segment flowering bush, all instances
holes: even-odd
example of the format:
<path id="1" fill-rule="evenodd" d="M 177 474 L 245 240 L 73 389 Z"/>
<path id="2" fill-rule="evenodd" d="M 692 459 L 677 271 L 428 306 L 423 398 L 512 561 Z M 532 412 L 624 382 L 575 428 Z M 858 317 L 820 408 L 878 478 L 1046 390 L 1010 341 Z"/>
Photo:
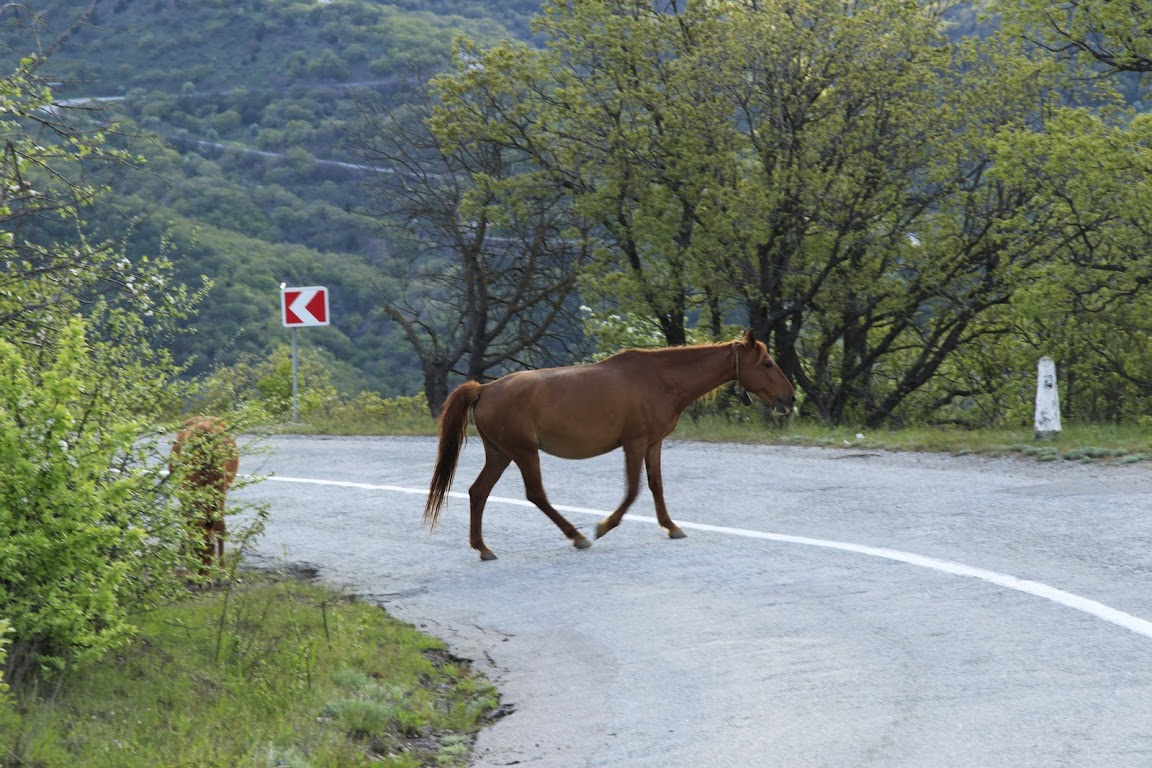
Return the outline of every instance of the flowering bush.
<path id="1" fill-rule="evenodd" d="M 6 664 L 8 682 L 17 682 L 24 673 L 95 659 L 133 635 L 129 614 L 171 596 L 178 587 L 174 574 L 185 529 L 178 507 L 165 491 L 157 447 L 139 439 L 147 425 L 137 414 L 141 403 L 161 402 L 164 379 L 155 368 L 140 362 L 141 352 L 86 341 L 83 322 L 75 318 L 47 348 L 22 348 L 0 339 L 0 466 L 5 467 L 0 486 L 0 616 L 7 617 L 12 633 Z"/>

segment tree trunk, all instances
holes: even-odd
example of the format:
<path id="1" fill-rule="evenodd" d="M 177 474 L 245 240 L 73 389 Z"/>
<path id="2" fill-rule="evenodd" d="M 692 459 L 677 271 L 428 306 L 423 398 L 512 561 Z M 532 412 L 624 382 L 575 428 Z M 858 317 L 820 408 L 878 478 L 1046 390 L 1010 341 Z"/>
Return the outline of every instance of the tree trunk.
<path id="1" fill-rule="evenodd" d="M 448 395 L 448 379 L 449 367 L 442 361 L 424 361 L 422 365 L 424 382 L 424 390 L 430 413 L 434 416 L 438 416 Z"/>

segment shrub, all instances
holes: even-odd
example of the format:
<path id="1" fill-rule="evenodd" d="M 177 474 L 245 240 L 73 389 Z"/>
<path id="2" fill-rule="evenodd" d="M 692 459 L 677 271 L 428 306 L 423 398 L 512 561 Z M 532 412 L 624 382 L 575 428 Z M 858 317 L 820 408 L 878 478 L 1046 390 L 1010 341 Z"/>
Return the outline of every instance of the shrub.
<path id="1" fill-rule="evenodd" d="M 0 464 L 4 469 L 0 492 L 0 616 L 6 616 L 13 632 L 5 667 L 8 681 L 17 684 L 24 674 L 38 669 L 57 670 L 71 663 L 94 660 L 133 635 L 129 613 L 165 599 L 179 588 L 174 575 L 185 528 L 175 503 L 165 493 L 155 444 L 139 440 L 147 425 L 137 414 L 142 402 L 153 405 L 164 400 L 165 380 L 146 360 L 147 352 L 87 343 L 84 323 L 77 318 L 65 327 L 49 349 L 22 348 L 0 339 Z"/>
<path id="2" fill-rule="evenodd" d="M 374 392 L 361 392 L 345 402 L 329 409 L 325 414 L 321 427 L 326 426 L 345 433 L 376 432 L 384 431 L 393 434 L 422 434 L 435 433 L 436 421 L 430 415 L 425 395 L 421 393 L 414 396 L 400 396 L 386 399 Z"/>
<path id="3" fill-rule="evenodd" d="M 250 354 L 243 356 L 235 365 L 218 368 L 201 381 L 190 405 L 192 411 L 207 413 L 245 413 L 244 422 L 251 423 L 285 421 L 291 418 L 293 405 L 291 349 L 286 345 L 280 345 L 265 357 Z M 331 374 L 312 349 L 300 350 L 297 375 L 299 408 L 302 418 L 325 412 L 338 401 L 337 392 L 331 381 Z"/>

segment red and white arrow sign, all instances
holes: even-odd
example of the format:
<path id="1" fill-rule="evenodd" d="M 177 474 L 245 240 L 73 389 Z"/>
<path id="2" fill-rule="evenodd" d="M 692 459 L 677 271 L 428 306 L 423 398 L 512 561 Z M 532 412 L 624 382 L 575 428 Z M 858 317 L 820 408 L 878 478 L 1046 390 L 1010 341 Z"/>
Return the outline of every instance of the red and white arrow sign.
<path id="1" fill-rule="evenodd" d="M 326 326 L 330 324 L 329 317 L 327 288 L 321 286 L 282 288 L 282 323 L 284 327 Z"/>

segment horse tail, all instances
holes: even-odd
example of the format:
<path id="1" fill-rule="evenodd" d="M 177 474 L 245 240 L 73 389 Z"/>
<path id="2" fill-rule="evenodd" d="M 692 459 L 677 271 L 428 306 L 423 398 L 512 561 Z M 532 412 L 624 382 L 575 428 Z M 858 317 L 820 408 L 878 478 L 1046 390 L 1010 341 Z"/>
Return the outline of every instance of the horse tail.
<path id="1" fill-rule="evenodd" d="M 482 385 L 472 380 L 462 384 L 449 395 L 442 408 L 439 419 L 439 443 L 437 460 L 423 517 L 424 523 L 434 529 L 454 476 L 460 452 L 465 443 L 470 409 L 478 398 Z"/>

